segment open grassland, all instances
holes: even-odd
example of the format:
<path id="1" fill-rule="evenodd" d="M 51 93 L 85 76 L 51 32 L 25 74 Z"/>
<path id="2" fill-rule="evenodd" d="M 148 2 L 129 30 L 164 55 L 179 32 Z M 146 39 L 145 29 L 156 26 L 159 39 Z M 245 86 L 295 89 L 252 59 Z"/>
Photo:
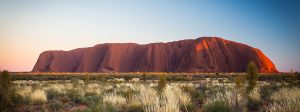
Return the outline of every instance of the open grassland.
<path id="1" fill-rule="evenodd" d="M 138 73 L 11 73 L 12 83 L 14 90 L 12 100 L 16 103 L 8 110 L 13 111 L 35 111 L 86 112 L 248 112 L 258 111 L 277 112 L 284 112 L 282 111 L 296 112 L 300 111 L 300 104 L 299 73 L 290 74 L 288 73 L 266 74 L 259 74 L 257 80 L 256 85 L 250 90 L 246 73 L 142 73 Z"/>
<path id="2" fill-rule="evenodd" d="M 161 72 L 139 72 L 117 73 L 113 73 L 115 72 L 109 73 L 75 73 L 67 72 L 63 73 L 49 72 L 41 73 L 21 72 L 14 72 L 16 73 L 11 73 L 13 81 L 14 80 L 65 80 L 76 79 L 80 79 L 84 80 L 84 79 L 88 78 L 92 80 L 101 80 L 106 79 L 119 78 L 123 78 L 126 80 L 128 80 L 132 78 L 136 78 L 148 80 L 154 80 L 158 79 L 160 75 L 165 75 L 168 81 L 193 81 L 202 80 L 205 78 L 226 78 L 232 80 L 236 77 L 242 76 L 242 77 L 246 76 L 246 73 L 242 72 L 243 73 L 183 73 Z M 290 80 L 290 73 L 260 73 L 258 78 L 260 78 L 257 80 L 265 81 L 263 80 L 272 81 L 286 81 Z"/>

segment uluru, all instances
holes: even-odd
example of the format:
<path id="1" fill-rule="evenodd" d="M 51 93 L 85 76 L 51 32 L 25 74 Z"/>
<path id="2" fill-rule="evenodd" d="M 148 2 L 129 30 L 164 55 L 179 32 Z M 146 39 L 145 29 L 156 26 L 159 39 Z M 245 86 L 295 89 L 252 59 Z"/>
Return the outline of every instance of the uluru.
<path id="1" fill-rule="evenodd" d="M 164 43 L 137 44 L 135 43 L 109 43 L 99 44 L 92 47 L 84 48 L 80 48 L 68 51 L 45 51 L 41 53 L 32 71 L 33 72 L 244 72 L 248 63 L 252 61 L 257 65 L 259 72 L 267 73 L 278 72 L 278 71 L 273 63 L 263 52 L 256 48 L 240 43 L 217 37 L 202 37 L 195 39 L 190 39 Z"/>

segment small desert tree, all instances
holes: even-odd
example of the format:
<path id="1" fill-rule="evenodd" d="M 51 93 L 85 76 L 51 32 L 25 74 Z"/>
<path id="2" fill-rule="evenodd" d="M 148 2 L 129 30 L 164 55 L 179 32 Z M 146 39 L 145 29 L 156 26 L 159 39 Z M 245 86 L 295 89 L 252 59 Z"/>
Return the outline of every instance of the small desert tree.
<path id="1" fill-rule="evenodd" d="M 8 111 L 8 109 L 10 109 L 13 105 L 13 103 L 11 97 L 12 93 L 11 92 L 12 88 L 11 90 L 11 79 L 8 71 L 2 71 L 4 72 L 0 72 L 0 110 L 1 112 L 4 111 Z"/>
<path id="2" fill-rule="evenodd" d="M 248 98 L 247 102 L 247 106 L 249 111 L 256 110 L 254 111 L 258 110 L 258 106 L 260 105 L 260 101 L 254 99 L 250 97 L 251 92 L 253 91 L 256 86 L 258 77 L 258 72 L 257 67 L 253 61 L 252 61 L 248 64 L 247 69 L 247 75 L 246 80 L 247 78 L 248 85 L 246 89 L 247 97 Z"/>
<path id="3" fill-rule="evenodd" d="M 88 84 L 90 81 L 90 76 L 87 72 L 87 74 L 85 74 L 84 80 L 85 84 Z"/>
<path id="4" fill-rule="evenodd" d="M 167 80 L 165 75 L 160 75 L 159 78 L 159 80 L 157 88 L 158 93 L 161 94 L 164 90 L 165 86 L 166 88 Z"/>
<path id="5" fill-rule="evenodd" d="M 254 89 L 256 85 L 258 77 L 258 72 L 257 67 L 253 61 L 252 61 L 248 64 L 247 69 L 247 78 L 246 76 L 248 83 L 247 90 L 247 94 L 248 93 Z"/>

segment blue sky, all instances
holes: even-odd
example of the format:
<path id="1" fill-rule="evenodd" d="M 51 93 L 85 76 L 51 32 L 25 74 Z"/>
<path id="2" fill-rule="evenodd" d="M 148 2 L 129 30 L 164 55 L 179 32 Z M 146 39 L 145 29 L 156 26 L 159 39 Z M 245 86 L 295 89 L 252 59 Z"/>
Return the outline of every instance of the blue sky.
<path id="1" fill-rule="evenodd" d="M 117 43 L 131 42 L 143 44 L 157 42 L 166 42 L 185 39 L 192 39 L 204 36 L 216 36 L 235 41 L 247 44 L 260 49 L 271 59 L 280 71 L 288 71 L 292 69 L 300 72 L 300 55 L 299 51 L 300 31 L 300 3 L 295 1 L 257 0 L 246 1 L 236 0 L 191 0 L 187 1 L 179 0 L 109 0 L 105 1 L 97 0 L 2 0 L 0 3 L 0 51 L 2 52 L 0 58 L 0 69 L 7 69 L 11 71 L 30 71 L 34 65 L 40 53 L 46 50 L 70 50 L 75 48 L 92 46 L 102 43 L 106 43 L 119 42 Z"/>

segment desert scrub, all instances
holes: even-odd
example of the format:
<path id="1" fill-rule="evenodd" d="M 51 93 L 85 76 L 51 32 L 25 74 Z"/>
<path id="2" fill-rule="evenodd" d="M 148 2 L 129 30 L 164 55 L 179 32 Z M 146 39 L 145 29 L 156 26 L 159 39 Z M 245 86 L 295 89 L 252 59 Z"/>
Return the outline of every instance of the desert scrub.
<path id="1" fill-rule="evenodd" d="M 32 94 L 31 92 L 30 99 L 30 100 L 32 104 L 42 104 L 47 102 L 47 96 L 44 90 L 36 89 Z"/>
<path id="2" fill-rule="evenodd" d="M 158 94 L 161 94 L 165 88 L 167 83 L 167 79 L 165 75 L 161 75 L 160 74 L 158 83 L 157 88 Z"/>
<path id="3" fill-rule="evenodd" d="M 151 99 L 151 100 L 151 102 L 150 102 L 146 100 L 141 102 L 148 102 L 145 104 L 146 103 L 142 103 L 144 106 L 144 111 L 147 112 L 177 112 L 181 111 L 180 109 L 180 105 L 183 105 L 184 107 L 183 111 L 186 111 L 187 109 L 187 105 L 191 104 L 190 103 L 190 98 L 188 94 L 183 92 L 182 92 L 180 88 L 175 86 L 166 85 L 166 87 L 162 94 L 161 95 L 157 95 L 153 90 L 145 95 L 142 94 L 142 96 L 147 97 Z M 148 95 L 153 95 L 153 97 L 149 96 Z M 147 90 L 151 90 L 152 89 L 147 89 Z M 151 98 L 155 98 L 153 99 L 152 100 Z M 179 96 L 181 97 L 178 97 Z"/>
<path id="4" fill-rule="evenodd" d="M 257 74 L 258 72 L 257 67 L 253 61 L 252 61 L 248 64 L 247 69 L 247 73 L 246 77 L 248 84 L 246 90 L 246 92 L 248 96 L 247 96 L 248 98 L 247 103 L 247 107 L 249 111 L 255 110 L 256 112 L 258 109 L 259 104 L 260 106 L 260 101 L 257 100 L 252 98 L 251 95 L 252 94 L 252 96 L 255 95 L 250 92 L 255 92 L 253 91 L 257 84 L 258 74 Z"/>
<path id="5" fill-rule="evenodd" d="M 64 108 L 64 104 L 60 101 L 56 101 L 52 103 L 49 105 L 50 110 L 53 111 L 58 111 L 63 108 Z"/>
<path id="6" fill-rule="evenodd" d="M 107 94 L 103 96 L 103 102 L 106 104 L 113 106 L 116 110 L 120 109 L 126 105 L 127 103 L 127 102 L 126 98 L 125 98 L 120 95 L 118 95 L 114 93 L 109 93 L 111 94 Z"/>
<path id="7" fill-rule="evenodd" d="M 77 87 L 76 88 L 68 89 L 67 91 L 67 95 L 71 100 L 73 102 L 76 104 L 80 104 L 84 95 L 86 94 L 84 92 L 81 88 Z"/>
<path id="8" fill-rule="evenodd" d="M 189 94 L 185 92 L 184 92 L 177 86 L 171 86 L 167 85 L 166 92 L 164 92 L 165 96 L 167 97 L 171 95 L 171 94 L 174 95 L 173 98 L 177 99 L 179 104 L 182 105 L 187 111 L 187 106 L 190 105 L 191 101 L 191 98 Z M 173 97 L 168 98 L 170 99 Z"/>
<path id="9" fill-rule="evenodd" d="M 85 91 L 84 89 L 85 93 L 85 96 L 96 96 L 101 94 L 102 92 L 102 90 L 99 84 L 95 83 L 89 83 L 91 84 L 86 84 L 85 87 Z"/>
<path id="10" fill-rule="evenodd" d="M 216 93 L 216 95 L 208 97 L 203 105 L 203 110 L 206 112 L 230 112 L 234 110 L 236 110 L 237 105 L 236 105 L 238 101 L 239 106 L 239 110 L 241 111 L 245 111 L 245 107 L 246 103 L 244 99 L 241 94 L 234 94 L 234 91 L 228 90 L 230 91 L 220 92 Z"/>
<path id="11" fill-rule="evenodd" d="M 211 97 L 207 99 L 206 100 L 206 101 L 203 106 L 203 108 L 204 112 L 230 112 L 231 110 L 230 99 L 231 101 L 231 95 L 228 93 L 217 93 L 216 95 Z"/>
<path id="12" fill-rule="evenodd" d="M 12 88 L 11 78 L 9 72 L 7 71 L 2 71 L 4 72 L 0 72 L 0 111 L 8 111 L 13 105 L 12 96 L 10 95 L 15 94 L 12 92 L 14 92 Z"/>
<path id="13" fill-rule="evenodd" d="M 212 102 L 211 102 L 205 105 L 204 106 L 203 108 L 204 112 L 231 112 L 231 109 L 229 104 L 227 104 L 229 103 L 223 100 L 217 100 Z"/>
<path id="14" fill-rule="evenodd" d="M 255 88 L 249 93 L 247 105 L 248 109 L 254 111 L 258 111 L 260 106 L 261 106 L 261 97 L 259 88 Z"/>
<path id="15" fill-rule="evenodd" d="M 286 100 L 299 99 L 300 97 L 300 89 L 295 87 L 293 88 L 283 88 L 278 91 L 273 93 L 270 97 L 271 100 L 275 101 Z"/>
<path id="16" fill-rule="evenodd" d="M 53 99 L 55 97 L 61 96 L 65 94 L 65 87 L 63 85 L 59 84 L 53 84 L 50 86 L 49 87 L 46 91 L 47 93 L 47 98 L 49 99 Z"/>
<path id="17" fill-rule="evenodd" d="M 33 90 L 31 86 L 26 86 L 22 87 L 20 86 L 16 86 L 16 91 L 15 91 L 18 96 L 20 96 L 20 99 L 18 100 L 22 101 L 19 103 L 25 104 L 29 104 L 30 102 L 30 96 Z"/>
<path id="18" fill-rule="evenodd" d="M 140 85 L 135 89 L 141 92 L 138 92 L 141 94 L 136 94 L 128 101 L 130 101 L 129 104 L 134 105 L 139 105 L 141 104 L 145 106 L 152 105 L 153 105 L 159 102 L 159 98 L 157 92 L 152 88 L 148 86 L 142 85 Z"/>
<path id="19" fill-rule="evenodd" d="M 247 74 L 246 78 L 248 83 L 247 90 L 248 95 L 252 90 L 253 89 L 254 89 L 257 83 L 258 76 L 257 74 L 258 72 L 257 67 L 253 61 L 252 61 L 248 64 L 247 69 Z"/>
<path id="20" fill-rule="evenodd" d="M 270 96 L 270 98 L 273 102 L 273 103 L 267 106 L 266 109 L 267 112 L 296 112 L 300 110 L 300 89 L 298 88 L 284 88 L 274 93 Z"/>
<path id="21" fill-rule="evenodd" d="M 270 100 L 270 98 L 271 94 L 275 92 L 276 91 L 278 91 L 279 87 L 275 85 L 271 84 L 272 85 L 268 85 L 260 86 L 260 92 L 262 101 L 263 100 Z"/>

